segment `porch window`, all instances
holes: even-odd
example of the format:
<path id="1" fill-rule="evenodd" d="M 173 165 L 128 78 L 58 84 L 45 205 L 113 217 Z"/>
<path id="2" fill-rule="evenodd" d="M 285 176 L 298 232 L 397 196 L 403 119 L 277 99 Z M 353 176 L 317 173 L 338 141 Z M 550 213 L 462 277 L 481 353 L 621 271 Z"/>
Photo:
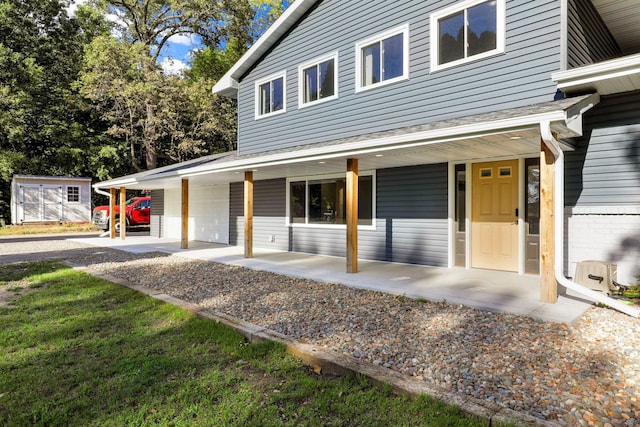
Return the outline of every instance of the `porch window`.
<path id="1" fill-rule="evenodd" d="M 337 64 L 337 53 L 310 62 L 301 66 L 299 70 L 299 79 L 300 85 L 299 89 L 300 97 L 300 107 L 319 102 L 337 98 L 337 74 L 336 70 Z"/>
<path id="2" fill-rule="evenodd" d="M 504 52 L 505 26 L 505 0 L 469 0 L 431 15 L 430 23 L 431 27 L 431 69 L 435 70 L 452 66 Z"/>
<path id="3" fill-rule="evenodd" d="M 67 202 L 70 203 L 79 203 L 80 201 L 80 187 L 76 186 L 67 186 Z"/>
<path id="4" fill-rule="evenodd" d="M 526 169 L 527 173 L 526 178 L 526 195 L 525 218 L 527 226 L 527 235 L 540 235 L 540 170 L 539 159 L 526 159 Z"/>
<path id="5" fill-rule="evenodd" d="M 256 118 L 258 118 L 284 112 L 286 111 L 286 102 L 285 73 L 281 73 L 256 82 L 256 98 L 255 102 L 256 106 Z"/>
<path id="6" fill-rule="evenodd" d="M 341 177 L 290 181 L 289 186 L 289 224 L 330 225 L 346 225 L 346 177 Z M 369 226 L 373 225 L 374 198 L 373 189 L 373 175 L 363 175 L 358 177 L 358 225 Z"/>
<path id="7" fill-rule="evenodd" d="M 409 26 L 405 25 L 356 44 L 356 91 L 394 82 L 408 78 L 408 58 L 409 54 L 408 45 Z"/>

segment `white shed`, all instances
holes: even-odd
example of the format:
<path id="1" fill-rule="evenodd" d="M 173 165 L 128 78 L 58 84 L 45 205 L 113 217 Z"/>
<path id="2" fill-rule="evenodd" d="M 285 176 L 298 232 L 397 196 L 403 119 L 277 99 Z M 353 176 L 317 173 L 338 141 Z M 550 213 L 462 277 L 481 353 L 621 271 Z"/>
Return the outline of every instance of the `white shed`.
<path id="1" fill-rule="evenodd" d="M 46 222 L 91 222 L 91 178 L 73 177 L 33 176 L 29 175 L 14 175 L 12 182 L 11 195 L 11 224 Z"/>

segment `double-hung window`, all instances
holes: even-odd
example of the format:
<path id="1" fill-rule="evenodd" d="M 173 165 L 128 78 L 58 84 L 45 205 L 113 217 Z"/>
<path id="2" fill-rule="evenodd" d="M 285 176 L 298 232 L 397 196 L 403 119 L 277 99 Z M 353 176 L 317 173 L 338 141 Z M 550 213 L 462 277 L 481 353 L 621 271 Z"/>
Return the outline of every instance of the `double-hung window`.
<path id="1" fill-rule="evenodd" d="M 346 180 L 343 174 L 342 176 L 290 180 L 288 191 L 288 202 L 289 224 L 305 224 L 317 226 L 340 225 L 346 225 Z M 358 226 L 373 226 L 375 199 L 374 178 L 373 174 L 361 174 L 358 179 Z"/>
<path id="2" fill-rule="evenodd" d="M 431 67 L 432 71 L 452 66 L 504 52 L 505 48 L 505 0 L 468 0 L 433 14 L 430 19 L 431 37 Z"/>
<path id="3" fill-rule="evenodd" d="M 66 191 L 67 189 L 67 202 L 72 203 L 79 203 L 80 201 L 80 187 L 78 186 L 67 186 Z"/>
<path id="4" fill-rule="evenodd" d="M 255 98 L 256 112 L 256 118 L 267 116 L 284 112 L 286 111 L 286 72 L 278 73 L 256 82 Z"/>
<path id="5" fill-rule="evenodd" d="M 356 43 L 356 90 L 363 90 L 394 82 L 408 78 L 409 52 L 409 26 L 405 25 L 375 36 L 369 39 Z"/>
<path id="6" fill-rule="evenodd" d="M 299 91 L 300 99 L 299 106 L 303 107 L 308 105 L 330 100 L 338 97 L 337 72 L 337 52 L 308 62 L 299 67 Z"/>

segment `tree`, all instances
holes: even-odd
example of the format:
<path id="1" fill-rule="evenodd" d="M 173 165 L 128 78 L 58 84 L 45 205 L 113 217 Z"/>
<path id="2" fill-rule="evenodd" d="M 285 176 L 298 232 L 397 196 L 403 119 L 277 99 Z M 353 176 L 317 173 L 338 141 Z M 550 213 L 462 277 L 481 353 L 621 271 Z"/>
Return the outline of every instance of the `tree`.
<path id="1" fill-rule="evenodd" d="M 130 43 L 140 43 L 147 47 L 153 60 L 156 61 L 170 38 L 177 35 L 194 35 L 200 38 L 205 46 L 218 47 L 232 37 L 250 44 L 249 25 L 252 16 L 252 10 L 248 1 L 228 0 L 215 1 L 205 0 L 100 0 L 99 7 L 116 17 L 114 24 L 123 41 Z"/>
<path id="2" fill-rule="evenodd" d="M 107 28 L 102 20 L 86 15 L 83 19 L 67 17 L 64 4 L 54 0 L 35 0 L 28 2 L 17 0 L 0 0 L 0 218 L 8 218 L 8 207 L 11 177 L 17 173 L 30 174 L 72 175 L 92 176 L 93 168 L 100 161 L 94 161 L 100 150 L 96 147 L 113 142 L 102 135 L 100 122 L 71 86 L 82 64 L 83 45 L 94 36 Z"/>

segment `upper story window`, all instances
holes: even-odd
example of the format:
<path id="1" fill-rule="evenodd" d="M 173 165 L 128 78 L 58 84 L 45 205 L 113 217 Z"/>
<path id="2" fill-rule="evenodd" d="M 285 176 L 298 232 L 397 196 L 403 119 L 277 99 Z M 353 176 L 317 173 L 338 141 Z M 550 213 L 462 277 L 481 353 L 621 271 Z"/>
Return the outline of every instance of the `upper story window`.
<path id="1" fill-rule="evenodd" d="M 256 108 L 256 118 L 281 113 L 286 111 L 286 72 L 276 74 L 256 82 L 256 98 L 255 102 Z"/>
<path id="2" fill-rule="evenodd" d="M 394 82 L 408 78 L 409 52 L 409 26 L 405 25 L 375 36 L 369 39 L 356 43 L 356 91 L 363 90 Z"/>
<path id="3" fill-rule="evenodd" d="M 337 61 L 338 57 L 337 52 L 308 62 L 299 67 L 299 88 L 300 100 L 299 105 L 302 107 L 320 102 L 327 101 L 338 97 L 337 70 Z"/>
<path id="4" fill-rule="evenodd" d="M 72 203 L 76 203 L 80 202 L 80 187 L 78 186 L 67 186 L 67 202 Z"/>
<path id="5" fill-rule="evenodd" d="M 504 52 L 505 46 L 505 0 L 470 0 L 453 6 L 431 15 L 430 21 L 431 33 L 431 67 L 432 71 L 452 66 Z"/>

